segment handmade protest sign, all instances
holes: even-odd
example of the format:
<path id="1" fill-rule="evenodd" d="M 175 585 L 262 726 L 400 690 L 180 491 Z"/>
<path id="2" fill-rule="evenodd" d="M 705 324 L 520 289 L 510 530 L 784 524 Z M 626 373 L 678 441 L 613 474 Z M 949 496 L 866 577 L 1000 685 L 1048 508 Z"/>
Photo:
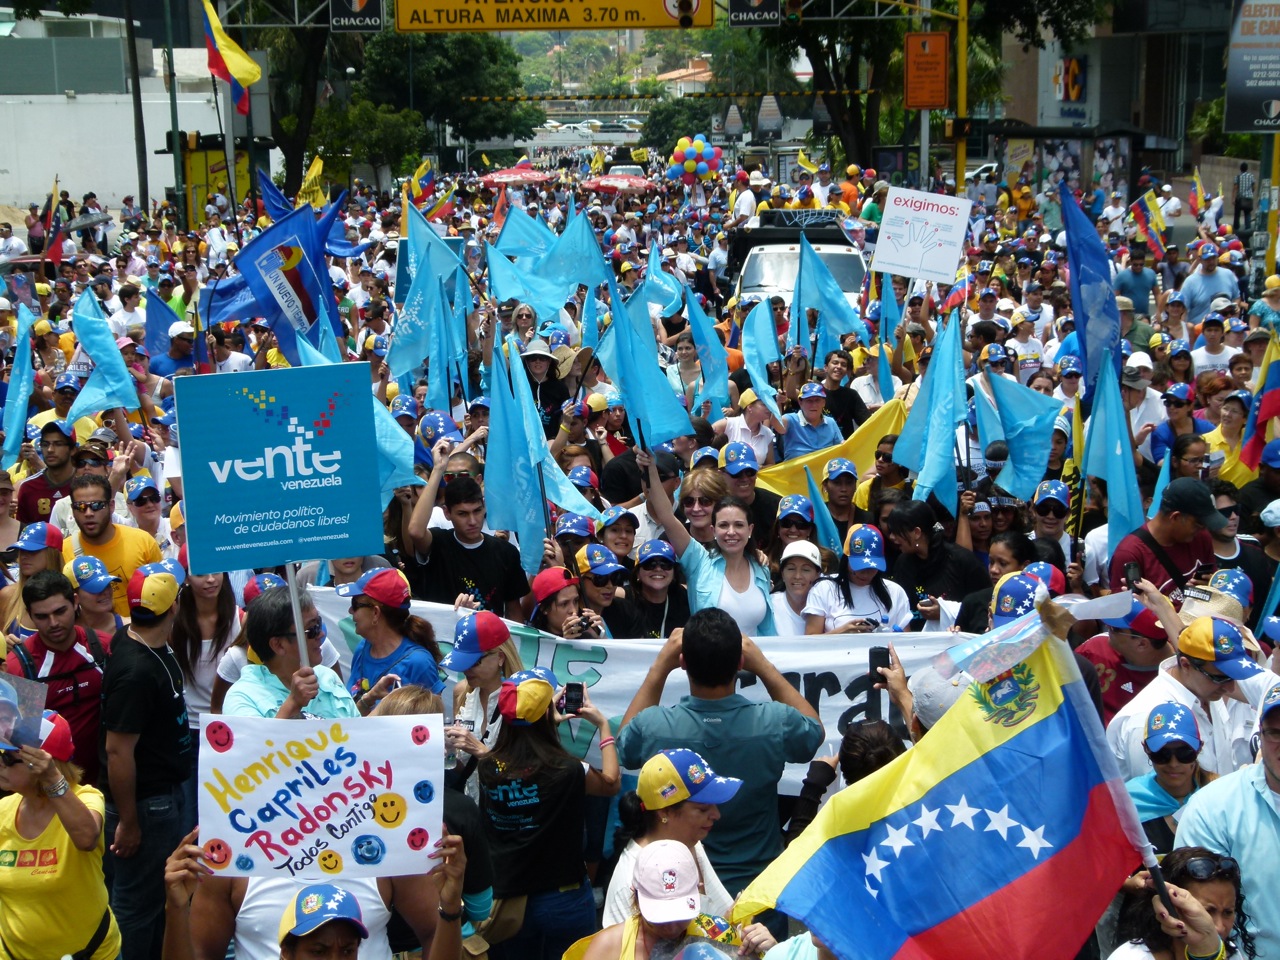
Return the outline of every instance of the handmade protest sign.
<path id="1" fill-rule="evenodd" d="M 957 266 L 963 254 L 971 203 L 968 199 L 891 187 L 888 192 L 871 268 L 875 271 L 951 284 L 955 279 Z"/>
<path id="2" fill-rule="evenodd" d="M 184 377 L 175 386 L 178 419 L 181 426 L 188 547 L 192 571 L 271 567 L 295 561 L 375 554 L 382 550 L 381 517 L 373 411 L 369 401 L 370 366 L 354 363 L 241 373 L 233 377 Z"/>
<path id="3" fill-rule="evenodd" d="M 206 715 L 202 719 L 198 791 L 200 835 L 207 863 L 224 876 L 283 876 L 322 879 L 420 874 L 432 866 L 427 857 L 442 833 L 443 732 L 441 715 L 342 719 L 285 720 Z"/>

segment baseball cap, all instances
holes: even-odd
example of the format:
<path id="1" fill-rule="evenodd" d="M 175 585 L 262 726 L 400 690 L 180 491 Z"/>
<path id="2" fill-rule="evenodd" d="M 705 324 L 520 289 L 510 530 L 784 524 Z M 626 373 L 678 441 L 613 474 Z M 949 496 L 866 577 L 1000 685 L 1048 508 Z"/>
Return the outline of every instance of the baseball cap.
<path id="1" fill-rule="evenodd" d="M 1047 597 L 1047 587 L 1037 579 L 1020 572 L 1004 574 L 997 583 L 991 605 L 992 622 L 994 627 L 999 627 L 1035 610 L 1038 591 L 1043 591 Z"/>
<path id="2" fill-rule="evenodd" d="M 393 399 L 390 406 L 390 411 L 394 417 L 407 416 L 411 418 L 416 422 L 419 417 L 417 401 L 412 396 L 405 394 L 400 394 Z"/>
<path id="3" fill-rule="evenodd" d="M 575 555 L 575 562 L 580 573 L 588 573 L 596 575 L 607 575 L 625 570 L 624 566 L 617 561 L 617 557 L 609 548 L 597 543 L 589 543 L 580 548 Z"/>
<path id="4" fill-rule="evenodd" d="M 286 908 L 279 925 L 278 940 L 281 944 L 288 935 L 303 937 L 332 921 L 346 921 L 354 926 L 362 939 L 368 939 L 368 930 L 363 921 L 360 907 L 357 897 L 340 887 L 330 884 L 313 884 L 301 889 Z"/>
<path id="5" fill-rule="evenodd" d="M 1114 628 L 1133 632 L 1153 641 L 1159 641 L 1158 646 L 1167 641 L 1167 632 L 1154 614 L 1135 597 L 1132 597 L 1130 609 L 1124 616 L 1103 619 L 1103 623 Z"/>
<path id="6" fill-rule="evenodd" d="M 1210 324 L 1221 326 L 1225 326 L 1225 319 L 1221 313 L 1215 312 L 1209 312 L 1204 317 L 1202 321 L 1202 326 Z"/>
<path id="7" fill-rule="evenodd" d="M 690 470 L 701 465 L 705 465 L 714 467 L 718 466 L 719 452 L 714 446 L 706 446 L 696 449 L 690 460 Z M 703 464 L 707 460 L 711 460 L 712 464 Z"/>
<path id="8" fill-rule="evenodd" d="M 1154 350 L 1158 348 L 1165 347 L 1171 343 L 1173 338 L 1169 334 L 1162 332 L 1156 332 L 1149 338 L 1148 345 L 1148 350 Z"/>
<path id="9" fill-rule="evenodd" d="M 510 631 L 506 623 L 496 614 L 490 611 L 478 611 L 461 617 L 455 627 L 453 648 L 442 659 L 440 666 L 454 672 L 462 673 L 474 666 L 488 653 L 500 647 L 510 636 Z"/>
<path id="10" fill-rule="evenodd" d="M 548 568 L 537 574 L 530 585 L 535 602 L 534 613 L 543 601 L 567 587 L 578 585 L 578 578 L 573 576 L 568 569 L 562 566 Z"/>
<path id="11" fill-rule="evenodd" d="M 760 400 L 753 388 L 748 388 L 740 392 L 738 405 L 739 409 L 744 411 L 752 404 Z"/>
<path id="12" fill-rule="evenodd" d="M 1190 384 L 1179 382 L 1170 385 L 1161 396 L 1165 399 L 1171 399 L 1184 402 L 1190 402 L 1192 388 Z"/>
<path id="13" fill-rule="evenodd" d="M 181 586 L 185 583 L 186 573 L 177 560 L 165 560 L 158 563 L 146 564 L 136 569 L 128 582 L 127 591 L 128 606 L 135 617 L 140 612 L 158 617 L 168 611 L 176 600 Z"/>
<path id="14" fill-rule="evenodd" d="M 1218 590 L 1239 601 L 1241 608 L 1247 608 L 1252 606 L 1254 593 L 1254 586 L 1250 577 L 1242 570 L 1238 568 L 1225 568 L 1216 571 L 1210 579 L 1208 586 Z"/>
<path id="15" fill-rule="evenodd" d="M 126 499 L 130 502 L 134 502 L 148 489 L 153 490 L 159 493 L 159 489 L 155 480 L 149 475 L 141 475 L 130 478 L 125 484 Z"/>
<path id="16" fill-rule="evenodd" d="M 820 383 L 812 382 L 807 382 L 802 387 L 799 394 L 799 399 L 804 400 L 812 398 L 826 398 L 826 392 Z"/>
<path id="17" fill-rule="evenodd" d="M 1059 361 L 1059 375 L 1064 377 L 1071 374 L 1083 375 L 1083 365 L 1080 358 L 1074 355 L 1064 355 Z"/>
<path id="18" fill-rule="evenodd" d="M 455 442 L 460 442 L 464 439 L 456 422 L 448 414 L 438 411 L 431 411 L 423 416 L 418 426 L 418 434 L 429 448 L 438 440 L 445 439 Z"/>
<path id="19" fill-rule="evenodd" d="M 1195 478 L 1181 477 L 1171 481 L 1164 489 L 1160 507 L 1161 512 L 1171 512 L 1176 511 L 1190 514 L 1212 531 L 1219 530 L 1226 526 L 1228 521 L 1215 507 L 1213 498 L 1207 486 Z"/>
<path id="20" fill-rule="evenodd" d="M 1026 566 L 1022 572 L 1026 575 L 1038 581 L 1045 586 L 1050 597 L 1060 596 L 1068 591 L 1064 574 L 1059 568 L 1045 561 L 1036 561 Z M 979 501 L 975 506 L 975 513 L 979 506 L 986 506 L 985 502 Z"/>
<path id="21" fill-rule="evenodd" d="M 1181 742 L 1199 751 L 1202 744 L 1195 718 L 1191 710 L 1179 703 L 1171 701 L 1157 704 L 1148 715 L 1144 732 L 1144 744 L 1151 753 L 1155 753 L 1169 743 Z"/>
<path id="22" fill-rule="evenodd" d="M 186 321 L 178 320 L 169 325 L 168 332 L 168 336 L 172 339 L 182 335 L 193 335 L 195 331 L 194 327 Z"/>
<path id="23" fill-rule="evenodd" d="M 275 574 L 265 573 L 256 575 L 246 582 L 243 592 L 244 603 L 246 608 L 264 592 L 270 589 L 287 587 L 287 582 L 281 577 Z"/>
<path id="24" fill-rule="evenodd" d="M 602 530 L 616 523 L 623 518 L 630 518 L 638 531 L 639 525 L 639 521 L 635 514 L 621 506 L 611 506 L 602 513 L 598 528 Z"/>
<path id="25" fill-rule="evenodd" d="M 814 507 L 812 502 L 807 496 L 791 494 L 782 498 L 779 502 L 777 513 L 778 522 L 789 516 L 797 516 L 810 524 L 814 524 Z"/>
<path id="26" fill-rule="evenodd" d="M 381 357 L 386 356 L 389 348 L 389 341 L 387 337 L 380 335 L 370 335 L 365 339 L 364 348 L 375 355 Z"/>
<path id="27" fill-rule="evenodd" d="M 75 583 L 76 588 L 96 595 L 100 594 L 114 583 L 121 582 L 121 578 L 111 575 L 102 560 L 94 556 L 83 555 L 75 558 L 64 567 L 64 574 Z"/>
<path id="28" fill-rule="evenodd" d="M 490 399 L 486 396 L 480 396 L 473 399 L 468 407 L 468 411 L 478 408 L 490 409 L 491 405 Z"/>
<path id="29" fill-rule="evenodd" d="M 1171 358 L 1183 353 L 1191 355 L 1191 347 L 1189 342 L 1184 339 L 1175 339 L 1168 345 L 1168 351 Z"/>
<path id="30" fill-rule="evenodd" d="M 747 470 L 759 471 L 759 465 L 756 455 L 752 447 L 744 442 L 729 442 L 721 451 L 719 458 L 719 466 L 727 473 L 732 476 L 736 476 Z"/>
<path id="31" fill-rule="evenodd" d="M 658 559 L 664 559 L 674 564 L 678 561 L 673 548 L 667 541 L 659 539 L 651 539 L 642 544 L 637 553 L 637 564 L 642 565 L 651 560 Z"/>
<path id="32" fill-rule="evenodd" d="M 498 709 L 503 718 L 514 725 L 525 726 L 532 724 L 545 716 L 559 685 L 554 674 L 546 668 L 535 668 L 515 673 L 501 684 L 498 700 Z"/>
<path id="33" fill-rule="evenodd" d="M 1204 260 L 1219 257 L 1219 250 L 1217 246 L 1211 243 L 1206 243 L 1201 245 L 1199 252 L 1200 259 Z"/>
<path id="34" fill-rule="evenodd" d="M 646 761 L 640 771 L 636 792 L 645 810 L 652 811 L 667 808 L 686 800 L 703 804 L 719 804 L 727 802 L 735 796 L 742 784 L 741 779 L 717 776 L 704 759 L 695 751 L 686 749 L 669 749 L 660 752 Z"/>
<path id="35" fill-rule="evenodd" d="M 1280 682 L 1270 688 L 1264 698 L 1259 709 L 1259 721 L 1270 713 L 1275 708 L 1280 705 Z"/>
<path id="36" fill-rule="evenodd" d="M 933 666 L 927 666 L 915 672 L 908 680 L 908 688 L 913 697 L 913 712 L 925 728 L 932 728 L 949 708 L 963 696 L 974 679 L 964 670 L 949 678 L 944 678 Z"/>
<path id="37" fill-rule="evenodd" d="M 877 527 L 867 524 L 855 524 L 849 528 L 844 541 L 843 551 L 848 560 L 848 567 L 851 572 L 870 569 L 882 571 L 886 569 L 883 537 Z"/>
<path id="38" fill-rule="evenodd" d="M 63 536 L 59 528 L 45 522 L 35 522 L 24 528 L 16 542 L 10 545 L 7 549 L 11 550 L 15 549 L 30 552 L 46 549 L 61 550 L 63 545 Z"/>
<path id="39" fill-rule="evenodd" d="M 75 374 L 69 373 L 63 373 L 56 378 L 54 387 L 56 391 L 66 389 L 72 389 L 78 393 L 81 389 L 81 385 L 79 379 Z"/>
<path id="40" fill-rule="evenodd" d="M 41 427 L 39 432 L 41 437 L 46 432 L 50 430 L 56 430 L 61 433 L 66 437 L 74 440 L 75 428 L 68 420 L 59 418 L 46 421 Z"/>
<path id="41" fill-rule="evenodd" d="M 557 520 L 554 536 L 571 535 L 589 537 L 594 534 L 594 527 L 590 518 L 581 515 L 563 512 Z"/>
<path id="42" fill-rule="evenodd" d="M 569 471 L 568 478 L 572 485 L 579 488 L 599 489 L 599 481 L 597 476 L 591 468 L 586 466 L 578 466 L 573 468 Z"/>
<path id="43" fill-rule="evenodd" d="M 1007 355 L 1003 347 L 997 343 L 991 343 L 984 347 L 980 353 L 978 358 L 980 363 L 1007 363 Z"/>
<path id="44" fill-rule="evenodd" d="M 1244 637 L 1239 626 L 1226 619 L 1206 616 L 1198 618 L 1180 632 L 1177 645 L 1180 654 L 1192 659 L 1216 665 L 1223 674 L 1234 680 L 1244 680 L 1259 674 L 1263 670 L 1251 658 L 1246 650 Z"/>
<path id="45" fill-rule="evenodd" d="M 338 585 L 335 589 L 336 594 L 343 597 L 364 595 L 386 606 L 401 609 L 408 609 L 410 605 L 410 586 L 404 575 L 397 569 L 384 567 L 366 572 L 354 583 Z"/>
<path id="46" fill-rule="evenodd" d="M 1260 463 L 1269 467 L 1276 468 L 1280 468 L 1280 437 L 1267 443 L 1264 448 L 1260 459 Z"/>
<path id="47" fill-rule="evenodd" d="M 1067 485 L 1059 480 L 1043 481 L 1036 489 L 1033 502 L 1036 506 L 1046 500 L 1054 499 L 1066 506 L 1070 507 L 1070 491 Z"/>
<path id="48" fill-rule="evenodd" d="M 700 906 L 698 866 L 692 852 L 686 844 L 673 840 L 656 840 L 642 848 L 634 867 L 632 882 L 641 916 L 650 923 L 656 924 L 685 922 L 697 916 Z"/>
<path id="49" fill-rule="evenodd" d="M 856 466 L 851 459 L 839 457 L 828 461 L 824 468 L 824 479 L 829 480 L 844 476 L 850 476 L 856 479 L 858 475 Z"/>
<path id="50" fill-rule="evenodd" d="M 28 745 L 44 750 L 56 760 L 67 762 L 71 761 L 73 754 L 73 741 L 69 724 L 60 714 L 51 710 L 44 710 L 39 720 L 25 719 L 18 722 L 10 735 L 11 743 L 0 740 L 0 750 L 18 750 Z"/>
<path id="51" fill-rule="evenodd" d="M 788 559 L 795 557 L 801 558 L 812 564 L 821 574 L 822 570 L 821 556 L 817 546 L 808 540 L 793 541 L 785 547 L 779 561 L 780 566 L 786 563 Z"/>

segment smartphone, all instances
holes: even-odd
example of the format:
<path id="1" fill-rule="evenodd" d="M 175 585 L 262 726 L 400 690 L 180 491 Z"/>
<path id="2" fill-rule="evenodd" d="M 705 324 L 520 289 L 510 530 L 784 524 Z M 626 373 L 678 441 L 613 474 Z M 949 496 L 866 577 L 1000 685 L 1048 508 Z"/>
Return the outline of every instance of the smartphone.
<path id="1" fill-rule="evenodd" d="M 579 714 L 583 706 L 584 696 L 584 685 L 579 682 L 568 682 L 565 688 L 563 713 L 568 714 Z"/>
<path id="2" fill-rule="evenodd" d="M 1125 564 L 1124 574 L 1125 582 L 1131 590 L 1142 577 L 1141 565 L 1135 561 L 1130 561 Z"/>
<path id="3" fill-rule="evenodd" d="M 883 676 L 878 672 L 878 668 L 889 668 L 891 664 L 890 650 L 886 646 L 874 646 L 869 649 L 869 662 L 868 673 L 874 682 L 883 682 Z"/>

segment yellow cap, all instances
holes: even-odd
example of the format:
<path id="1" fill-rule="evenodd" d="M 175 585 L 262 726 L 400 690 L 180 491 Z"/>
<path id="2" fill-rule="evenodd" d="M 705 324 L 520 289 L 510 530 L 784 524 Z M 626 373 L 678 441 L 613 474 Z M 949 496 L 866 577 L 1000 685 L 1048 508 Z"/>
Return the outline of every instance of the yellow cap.
<path id="1" fill-rule="evenodd" d="M 744 410 L 759 399 L 757 395 L 753 389 L 749 388 L 740 393 L 739 401 L 738 405 L 740 410 Z"/>

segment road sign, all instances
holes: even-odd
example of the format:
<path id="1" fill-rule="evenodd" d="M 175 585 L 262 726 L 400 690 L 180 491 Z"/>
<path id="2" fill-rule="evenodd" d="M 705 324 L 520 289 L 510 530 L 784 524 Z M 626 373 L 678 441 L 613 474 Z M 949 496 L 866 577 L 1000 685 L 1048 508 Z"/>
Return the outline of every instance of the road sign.
<path id="1" fill-rule="evenodd" d="M 383 0 L 330 0 L 330 30 L 336 32 L 380 32 L 383 24 Z"/>
<path id="2" fill-rule="evenodd" d="M 714 26 L 714 0 L 551 0 L 396 0 L 396 29 L 400 32 L 492 31 L 552 30 L 647 29 L 681 28 L 683 18 L 691 28 L 708 28 Z"/>
<path id="3" fill-rule="evenodd" d="M 949 104 L 949 57 L 950 35 L 943 31 L 907 33 L 905 40 L 905 85 L 904 108 L 910 110 L 945 110 Z"/>

